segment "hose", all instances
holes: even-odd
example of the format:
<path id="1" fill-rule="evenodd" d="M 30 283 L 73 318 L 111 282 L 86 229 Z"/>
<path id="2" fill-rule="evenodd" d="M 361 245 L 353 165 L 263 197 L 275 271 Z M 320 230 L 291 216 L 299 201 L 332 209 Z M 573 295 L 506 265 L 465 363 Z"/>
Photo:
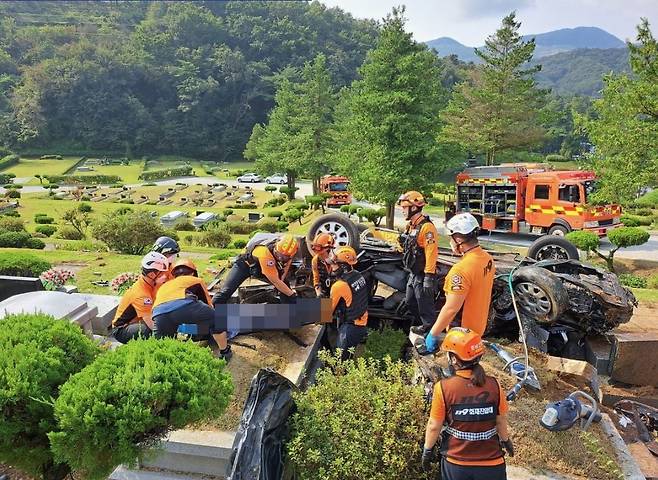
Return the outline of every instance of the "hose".
<path id="1" fill-rule="evenodd" d="M 516 397 L 527 380 L 529 369 L 529 357 L 526 339 L 517 304 L 512 281 L 514 272 L 520 267 L 521 263 L 519 263 L 511 270 L 508 276 L 508 287 L 510 291 L 513 306 L 515 314 L 519 327 L 519 336 L 524 348 L 524 375 L 522 379 L 514 385 L 514 387 L 507 393 L 507 401 L 513 401 Z"/>

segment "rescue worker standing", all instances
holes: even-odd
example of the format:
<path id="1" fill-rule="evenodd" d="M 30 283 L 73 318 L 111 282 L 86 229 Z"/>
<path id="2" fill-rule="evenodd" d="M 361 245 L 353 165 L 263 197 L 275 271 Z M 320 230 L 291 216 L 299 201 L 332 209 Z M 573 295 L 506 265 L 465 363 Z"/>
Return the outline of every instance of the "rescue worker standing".
<path id="1" fill-rule="evenodd" d="M 509 434 L 507 419 L 508 406 L 505 395 L 496 379 L 486 375 L 479 362 L 485 350 L 480 335 L 469 330 L 457 327 L 449 330 L 440 348 L 447 353 L 449 361 L 456 372 L 454 376 L 443 379 L 435 385 L 430 415 L 426 429 L 422 461 L 423 467 L 427 469 L 432 461 L 433 448 L 440 436 L 441 466 L 441 480 L 471 480 L 476 479 L 505 480 L 507 476 L 503 449 L 513 458 L 514 450 Z M 441 433 L 444 423 L 447 428 Z"/>
<path id="2" fill-rule="evenodd" d="M 333 251 L 335 244 L 334 236 L 328 233 L 319 233 L 312 242 L 311 249 L 315 254 L 312 259 L 311 265 L 314 289 L 317 297 L 324 297 L 328 299 L 332 282 L 333 262 Z"/>
<path id="3" fill-rule="evenodd" d="M 153 306 L 152 314 L 154 326 L 153 335 L 157 338 L 172 337 L 176 335 L 179 326 L 183 324 L 194 324 L 205 326 L 212 335 L 220 350 L 218 357 L 228 361 L 231 356 L 231 349 L 227 342 L 226 332 L 214 333 L 214 310 L 212 306 L 212 301 L 204 281 L 198 277 L 197 268 L 190 259 L 180 259 L 171 270 L 174 278 L 168 281 L 158 289 Z"/>
<path id="4" fill-rule="evenodd" d="M 413 333 L 424 335 L 430 330 L 436 318 L 435 302 L 436 290 L 436 263 L 438 255 L 438 234 L 436 228 L 427 215 L 423 215 L 422 209 L 426 204 L 423 195 L 415 191 L 409 191 L 399 197 L 398 205 L 402 207 L 405 218 L 408 222 L 404 234 L 399 238 L 404 250 L 403 257 L 403 264 L 405 269 L 409 274 L 406 292 L 406 303 L 416 322 L 420 319 L 421 325 L 412 328 Z"/>
<path id="5" fill-rule="evenodd" d="M 369 296 L 367 284 L 363 276 L 352 268 L 357 262 L 357 256 L 355 250 L 348 246 L 343 246 L 336 249 L 335 254 L 335 261 L 337 266 L 336 275 L 337 279 L 330 288 L 330 295 L 332 307 L 338 326 L 338 338 L 336 347 L 341 349 L 341 356 L 343 360 L 350 357 L 349 349 L 355 347 L 367 337 L 367 327 L 368 313 L 367 309 Z"/>
<path id="6" fill-rule="evenodd" d="M 477 236 L 479 225 L 476 218 L 469 213 L 461 213 L 453 217 L 446 225 L 449 235 L 451 248 L 455 254 L 462 255 L 461 260 L 451 268 L 445 279 L 444 288 L 446 295 L 446 301 L 426 338 L 426 348 L 428 352 L 434 352 L 438 346 L 438 337 L 448 326 L 460 326 L 469 329 L 482 336 L 486 330 L 489 312 L 495 269 L 492 256 L 480 247 Z M 456 318 L 461 311 L 461 319 Z"/>
<path id="7" fill-rule="evenodd" d="M 157 239 L 152 247 L 151 251 L 163 254 L 167 259 L 170 265 L 170 269 L 167 275 L 167 280 L 171 280 L 173 277 L 171 270 L 172 269 L 177 257 L 180 252 L 180 247 L 178 243 L 173 238 L 166 236 L 162 236 Z"/>
<path id="8" fill-rule="evenodd" d="M 293 256 L 298 252 L 298 241 L 294 236 L 287 234 L 277 238 L 263 240 L 263 243 L 255 242 L 252 246 L 248 245 L 245 252 L 237 258 L 218 292 L 213 296 L 213 305 L 226 304 L 232 295 L 244 281 L 251 276 L 269 283 L 279 291 L 281 303 L 291 303 L 295 299 L 297 294 L 284 281 L 289 270 Z"/>
<path id="9" fill-rule="evenodd" d="M 112 330 L 110 334 L 118 341 L 124 344 L 131 340 L 138 338 L 149 338 L 154 327 L 152 319 L 152 309 L 158 287 L 166 281 L 169 270 L 169 265 L 166 257 L 162 254 L 155 252 L 150 252 L 143 257 L 141 264 L 142 268 L 141 276 L 125 293 L 121 299 L 112 323 Z"/>

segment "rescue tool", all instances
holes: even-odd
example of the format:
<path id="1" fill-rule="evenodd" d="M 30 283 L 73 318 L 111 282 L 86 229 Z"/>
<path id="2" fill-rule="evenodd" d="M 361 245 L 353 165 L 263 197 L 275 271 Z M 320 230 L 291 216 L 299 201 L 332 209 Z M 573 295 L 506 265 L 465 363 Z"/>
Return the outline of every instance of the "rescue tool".
<path id="1" fill-rule="evenodd" d="M 493 342 L 486 342 L 484 343 L 500 357 L 506 363 L 502 370 L 509 370 L 509 373 L 514 376 L 525 385 L 533 390 L 537 391 L 541 391 L 541 386 L 534 370 L 531 366 L 528 366 L 527 377 L 525 374 L 525 365 L 520 361 L 525 357 L 514 357 L 513 355 L 498 344 Z"/>
<path id="2" fill-rule="evenodd" d="M 602 418 L 597 402 L 594 398 L 582 391 L 575 391 L 564 399 L 559 401 L 548 404 L 540 422 L 543 427 L 551 431 L 562 431 L 570 429 L 580 420 L 580 425 L 583 430 L 587 430 L 592 422 L 600 422 Z"/>

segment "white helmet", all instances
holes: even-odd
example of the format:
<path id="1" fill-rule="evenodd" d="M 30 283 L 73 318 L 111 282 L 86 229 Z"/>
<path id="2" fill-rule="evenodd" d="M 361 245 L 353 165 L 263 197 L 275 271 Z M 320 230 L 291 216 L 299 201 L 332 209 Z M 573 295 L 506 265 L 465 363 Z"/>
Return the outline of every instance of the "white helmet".
<path id="1" fill-rule="evenodd" d="M 148 252 L 143 258 L 141 262 L 141 266 L 143 270 L 156 270 L 162 272 L 168 271 L 169 267 L 169 262 L 166 256 L 160 253 L 156 252 Z"/>
<path id="2" fill-rule="evenodd" d="M 479 229 L 479 224 L 476 218 L 472 214 L 468 213 L 461 213 L 454 216 L 448 221 L 446 225 L 449 235 L 457 233 L 464 235 L 468 235 L 475 231 L 475 230 Z"/>

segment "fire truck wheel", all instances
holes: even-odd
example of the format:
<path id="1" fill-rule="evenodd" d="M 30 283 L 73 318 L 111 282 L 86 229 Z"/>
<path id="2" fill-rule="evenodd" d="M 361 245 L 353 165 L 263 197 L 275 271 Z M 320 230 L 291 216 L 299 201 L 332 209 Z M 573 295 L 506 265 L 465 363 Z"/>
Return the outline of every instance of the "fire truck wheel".
<path id="1" fill-rule="evenodd" d="M 569 302 L 568 294 L 558 277 L 546 269 L 535 267 L 523 267 L 514 272 L 513 281 L 515 295 L 518 308 L 531 319 L 542 325 L 549 325 L 556 321 L 563 312 L 568 308 Z"/>
<path id="2" fill-rule="evenodd" d="M 318 233 L 330 233 L 335 237 L 337 247 L 347 245 L 352 247 L 358 251 L 360 246 L 359 233 L 355 224 L 344 215 L 338 214 L 325 214 L 320 217 L 311 225 L 306 238 L 309 251 L 311 251 L 311 245 L 313 240 Z"/>
<path id="3" fill-rule="evenodd" d="M 545 235 L 534 241 L 529 247 L 527 255 L 536 260 L 567 260 L 572 259 L 579 260 L 579 254 L 577 248 L 570 242 L 566 238 L 554 235 Z"/>
<path id="4" fill-rule="evenodd" d="M 548 234 L 558 236 L 565 236 L 568 232 L 569 234 L 569 229 L 566 227 L 562 225 L 553 225 L 549 230 Z"/>

